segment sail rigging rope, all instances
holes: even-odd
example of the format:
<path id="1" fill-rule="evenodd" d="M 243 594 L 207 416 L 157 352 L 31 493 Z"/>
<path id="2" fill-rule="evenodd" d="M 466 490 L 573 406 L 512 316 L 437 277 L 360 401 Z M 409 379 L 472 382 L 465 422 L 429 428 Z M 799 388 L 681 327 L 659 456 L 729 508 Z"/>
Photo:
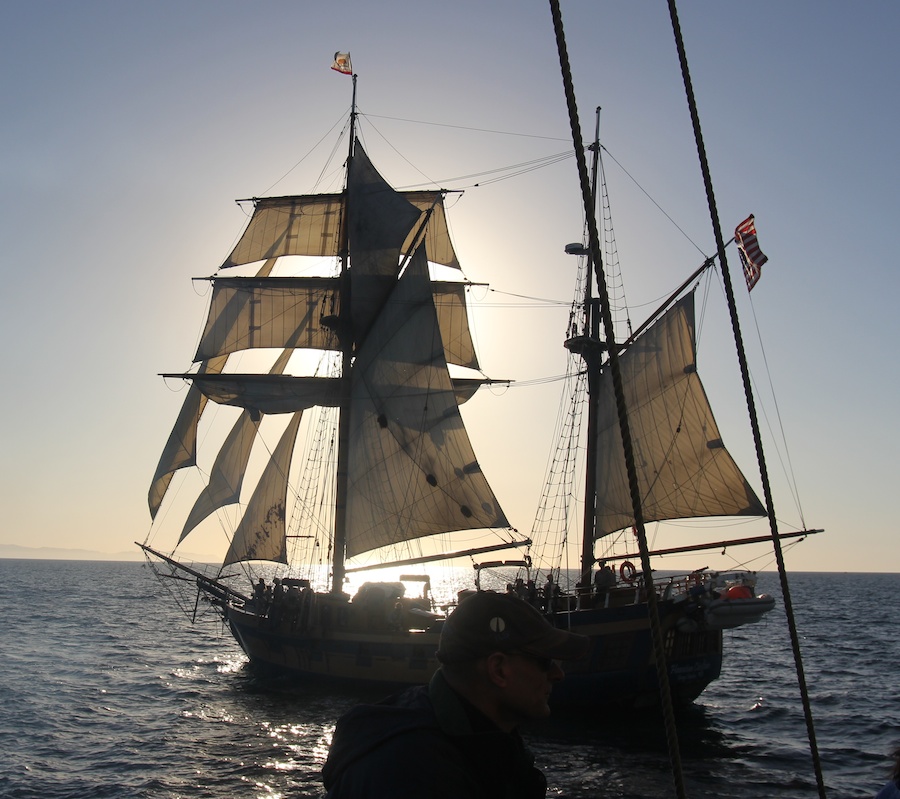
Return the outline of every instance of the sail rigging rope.
<path id="1" fill-rule="evenodd" d="M 691 243 L 704 258 L 707 257 L 700 247 L 666 211 L 662 207 L 637 180 L 612 154 L 605 146 L 601 145 L 601 148 L 632 182 L 669 221 L 684 237 L 687 241 Z"/>
<path id="2" fill-rule="evenodd" d="M 398 190 L 406 190 L 444 186 L 461 181 L 488 175 L 499 175 L 488 180 L 467 183 L 463 188 L 471 188 L 490 184 L 513 178 L 557 163 L 573 157 L 571 151 L 566 151 L 545 156 L 529 161 L 485 171 L 441 180 L 436 180 L 427 175 L 406 158 L 391 142 L 386 135 L 371 122 L 372 115 L 358 114 L 365 118 L 369 125 L 394 151 L 403 160 L 426 178 L 425 182 L 394 187 Z"/>
<path id="3" fill-rule="evenodd" d="M 335 142 L 334 146 L 331 153 L 327 159 L 318 179 L 314 185 L 315 188 L 320 184 L 324 176 L 325 172 L 335 155 L 338 146 L 346 130 L 347 124 L 347 115 L 343 114 L 321 138 L 308 150 L 306 154 L 258 196 L 265 196 L 276 186 L 284 180 L 312 154 L 326 138 L 330 136 L 332 132 L 341 122 L 345 122 L 345 126 Z"/>
<path id="4" fill-rule="evenodd" d="M 510 179 L 568 160 L 573 157 L 572 152 L 558 153 L 503 167 L 443 179 L 423 184 L 410 184 L 398 187 L 398 190 L 410 190 L 432 185 L 447 186 L 464 180 L 469 181 L 491 175 L 496 175 L 489 179 L 483 179 L 468 183 L 462 188 L 474 188 L 488 185 Z"/>
<path id="5" fill-rule="evenodd" d="M 529 301 L 526 303 L 520 303 L 516 304 L 508 303 L 490 303 L 478 302 L 479 307 L 483 306 L 492 307 L 534 307 L 537 305 L 547 307 L 568 307 L 572 305 L 571 301 L 565 301 L 546 298 L 542 298 L 489 288 L 489 293 L 506 296 Z"/>
<path id="6" fill-rule="evenodd" d="M 569 139 L 562 137 L 553 137 L 519 132 L 503 131 L 452 124 L 431 122 L 427 121 L 381 115 L 364 114 L 367 119 L 376 118 L 430 126 L 451 128 L 498 135 L 541 139 L 564 142 L 569 142 Z"/>
<path id="7" fill-rule="evenodd" d="M 725 252 L 725 245 L 713 189 L 707 156 L 700 126 L 699 116 L 686 56 L 675 0 L 668 0 L 671 21 L 681 67 L 682 75 L 704 181 L 712 226 L 716 238 L 718 255 L 730 312 L 736 347 L 743 380 L 747 404 L 769 519 L 774 552 L 776 558 L 798 681 L 807 729 L 810 748 L 820 799 L 826 799 L 824 780 L 817 746 L 811 707 L 804 672 L 798 634 L 796 626 L 782 548 L 780 542 L 771 489 L 766 468 L 761 438 L 747 363 L 738 321 L 733 290 Z"/>
<path id="8" fill-rule="evenodd" d="M 622 380 L 615 343 L 615 334 L 599 245 L 593 194 L 588 176 L 569 60 L 563 27 L 559 0 L 550 0 L 550 4 L 572 135 L 573 145 L 577 162 L 586 222 L 589 227 L 589 242 L 595 269 L 603 324 L 609 349 L 608 361 L 611 374 L 635 523 L 641 554 L 641 567 L 644 572 L 651 573 L 651 569 L 642 509 Z M 665 730 L 674 785 L 678 798 L 686 797 L 667 666 L 655 590 L 647 592 L 648 616 L 660 697 L 665 723 Z"/>
<path id="9" fill-rule="evenodd" d="M 801 503 L 792 461 L 788 447 L 787 439 L 776 395 L 758 321 L 751 298 L 750 305 L 754 324 L 771 396 L 771 400 L 774 406 L 775 421 L 778 429 L 778 437 L 774 435 L 773 423 L 766 411 L 766 405 L 761 406 L 772 439 L 781 442 L 784 448 L 783 455 L 780 447 L 775 450 L 780 461 L 788 482 L 788 486 L 794 501 L 799 517 L 800 527 L 807 527 Z"/>

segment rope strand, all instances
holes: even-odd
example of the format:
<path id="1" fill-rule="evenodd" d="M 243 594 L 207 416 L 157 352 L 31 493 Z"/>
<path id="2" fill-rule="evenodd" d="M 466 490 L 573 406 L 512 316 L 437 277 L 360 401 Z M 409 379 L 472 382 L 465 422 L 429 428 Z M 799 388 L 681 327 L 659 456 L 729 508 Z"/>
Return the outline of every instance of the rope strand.
<path id="1" fill-rule="evenodd" d="M 705 147 L 702 136 L 696 102 L 688 67 L 682 34 L 678 18 L 675 0 L 668 0 L 671 20 L 677 48 L 705 186 L 711 220 L 717 244 L 718 256 L 727 298 L 756 451 L 778 569 L 800 691 L 819 796 L 826 799 L 825 786 L 817 747 L 813 720 L 792 604 L 770 484 L 766 467 L 760 432 L 745 353 L 737 315 L 734 294 L 725 252 L 725 244 L 717 209 Z"/>
<path id="2" fill-rule="evenodd" d="M 611 373 L 635 523 L 641 555 L 642 570 L 648 575 L 652 573 L 630 432 L 622 379 L 615 342 L 615 331 L 611 314 L 609 297 L 600 250 L 593 195 L 588 174 L 562 21 L 559 0 L 550 0 L 553 21 L 584 205 L 585 219 L 588 225 L 591 254 L 594 265 L 609 359 L 608 364 Z M 655 590 L 647 591 L 648 615 L 661 704 L 663 710 L 670 762 L 677 795 L 680 799 L 686 797 L 667 666 Z"/>

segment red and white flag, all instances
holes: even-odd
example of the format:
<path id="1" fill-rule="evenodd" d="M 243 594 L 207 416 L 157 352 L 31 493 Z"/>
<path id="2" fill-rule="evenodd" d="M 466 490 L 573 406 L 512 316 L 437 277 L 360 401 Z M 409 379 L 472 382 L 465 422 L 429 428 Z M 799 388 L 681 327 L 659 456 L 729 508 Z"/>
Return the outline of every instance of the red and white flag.
<path id="1" fill-rule="evenodd" d="M 768 260 L 767 256 L 760 250 L 753 216 L 752 214 L 736 227 L 734 236 L 743 268 L 748 290 L 752 290 L 761 276 L 761 268 Z"/>
<path id="2" fill-rule="evenodd" d="M 335 52 L 332 67 L 330 68 L 343 74 L 352 75 L 352 70 L 350 53 Z"/>

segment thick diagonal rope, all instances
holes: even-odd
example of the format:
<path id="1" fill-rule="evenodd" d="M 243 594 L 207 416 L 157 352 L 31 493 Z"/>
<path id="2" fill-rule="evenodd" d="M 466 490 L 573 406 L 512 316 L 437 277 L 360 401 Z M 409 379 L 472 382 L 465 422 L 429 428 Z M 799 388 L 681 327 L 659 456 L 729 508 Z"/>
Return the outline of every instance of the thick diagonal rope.
<path id="1" fill-rule="evenodd" d="M 585 215 L 588 225 L 591 254 L 595 269 L 615 398 L 623 444 L 623 448 L 643 571 L 649 581 L 647 593 L 649 622 L 671 766 L 677 796 L 682 799 L 685 794 L 678 741 L 655 590 L 652 581 L 652 573 L 631 440 L 608 292 L 601 255 L 593 199 L 586 161 L 560 9 L 559 0 L 550 0 L 550 4 L 567 104 L 583 199 Z"/>
<path id="2" fill-rule="evenodd" d="M 796 670 L 806 722 L 811 753 L 820 797 L 825 799 L 826 794 L 816 740 L 812 714 L 804 672 L 798 636 L 770 485 L 766 467 L 760 432 L 750 380 L 749 372 L 737 315 L 734 294 L 725 252 L 725 245 L 713 190 L 709 167 L 701 131 L 698 113 L 687 61 L 675 0 L 668 0 L 669 9 L 697 146 L 718 253 L 741 371 L 769 520 L 771 533 L 791 640 Z"/>

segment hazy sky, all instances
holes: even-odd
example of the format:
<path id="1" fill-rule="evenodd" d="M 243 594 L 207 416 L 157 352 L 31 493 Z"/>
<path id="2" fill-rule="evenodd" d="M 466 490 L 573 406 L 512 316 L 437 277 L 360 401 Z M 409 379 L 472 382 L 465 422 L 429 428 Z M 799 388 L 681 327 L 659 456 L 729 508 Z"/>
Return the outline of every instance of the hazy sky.
<path id="1" fill-rule="evenodd" d="M 351 81 L 329 69 L 334 50 L 350 50 L 358 75 L 362 133 L 371 159 L 395 186 L 431 181 L 468 190 L 453 206 L 453 231 L 466 276 L 502 292 L 569 300 L 576 264 L 561 249 L 581 236 L 580 198 L 574 160 L 479 188 L 457 178 L 570 150 L 569 130 L 549 6 L 540 0 L 340 2 L 41 2 L 3 3 L 0 30 L 2 311 L 3 437 L 0 543 L 123 551 L 148 531 L 147 488 L 183 396 L 156 375 L 189 367 L 207 302 L 189 278 L 214 272 L 246 221 L 234 198 L 312 191 L 349 107 Z M 896 571 L 900 558 L 895 519 L 882 506 L 897 491 L 898 323 L 895 308 L 900 289 L 894 246 L 900 167 L 893 153 L 897 134 L 900 6 L 895 2 L 681 0 L 679 10 L 722 222 L 727 231 L 752 211 L 769 261 L 751 298 L 736 284 L 767 429 L 783 427 L 803 518 L 782 478 L 783 450 L 769 450 L 779 518 L 828 531 L 788 551 L 789 569 Z M 569 0 L 562 9 L 585 137 L 593 135 L 594 107 L 602 106 L 603 143 L 618 164 L 606 161 L 622 270 L 635 319 L 700 263 L 715 248 L 667 8 L 662 0 Z M 480 458 L 515 526 L 529 531 L 547 457 L 560 386 L 553 384 L 478 396 L 465 411 Z M 502 308 L 499 293 L 474 313 L 483 366 L 488 375 L 527 382 L 562 373 L 565 310 Z M 755 484 L 737 379 L 715 344 L 698 361 L 728 440 Z M 624 167 L 688 238 L 627 178 Z"/>

